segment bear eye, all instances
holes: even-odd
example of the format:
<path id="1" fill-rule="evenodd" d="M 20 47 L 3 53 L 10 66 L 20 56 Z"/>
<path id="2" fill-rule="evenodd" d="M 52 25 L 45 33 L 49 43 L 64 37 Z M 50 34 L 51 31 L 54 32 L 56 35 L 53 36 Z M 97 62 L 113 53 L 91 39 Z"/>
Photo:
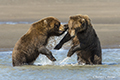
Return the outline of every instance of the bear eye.
<path id="1" fill-rule="evenodd" d="M 55 25 L 55 28 L 59 28 L 59 25 Z"/>

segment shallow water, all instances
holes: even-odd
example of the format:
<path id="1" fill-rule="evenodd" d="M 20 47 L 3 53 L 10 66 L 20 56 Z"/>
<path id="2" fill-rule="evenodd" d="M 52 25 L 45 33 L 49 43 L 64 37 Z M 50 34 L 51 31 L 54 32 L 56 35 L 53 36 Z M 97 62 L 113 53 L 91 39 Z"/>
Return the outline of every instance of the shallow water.
<path id="1" fill-rule="evenodd" d="M 93 80 L 93 79 L 97 80 L 101 80 L 105 79 L 110 80 L 119 80 L 120 76 L 120 49 L 102 49 L 103 57 L 102 61 L 102 65 L 78 65 L 77 62 L 76 58 L 76 54 L 75 54 L 70 58 L 61 63 L 66 57 L 68 50 L 60 49 L 62 50 L 51 50 L 54 56 L 55 56 L 57 60 L 54 64 L 43 55 L 40 55 L 37 59 L 34 64 L 36 65 L 29 65 L 18 67 L 12 67 L 12 51 L 4 51 L 0 52 L 0 80 L 27 80 L 25 79 L 34 80 L 57 80 L 81 80 L 86 79 Z"/>

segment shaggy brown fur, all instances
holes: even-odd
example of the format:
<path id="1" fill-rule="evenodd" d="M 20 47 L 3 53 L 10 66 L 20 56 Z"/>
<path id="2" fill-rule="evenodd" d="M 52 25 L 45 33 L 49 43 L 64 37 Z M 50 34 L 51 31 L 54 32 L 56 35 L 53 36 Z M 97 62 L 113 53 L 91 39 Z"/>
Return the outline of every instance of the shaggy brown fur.
<path id="1" fill-rule="evenodd" d="M 13 66 L 20 66 L 26 64 L 32 64 L 36 59 L 39 55 L 40 53 L 45 55 L 52 61 L 56 61 L 56 60 L 53 56 L 51 52 L 51 51 L 48 50 L 45 46 L 47 45 L 48 39 L 51 36 L 58 36 L 64 33 L 67 29 L 67 28 L 61 25 L 59 20 L 53 17 L 49 17 L 45 18 L 35 23 L 33 23 L 25 35 L 24 35 L 19 39 L 15 45 L 14 50 L 13 48 L 12 59 Z"/>
<path id="2" fill-rule="evenodd" d="M 70 49 L 67 55 L 69 57 L 71 57 L 76 51 L 77 55 L 77 59 L 79 64 L 83 63 L 90 64 L 101 64 L 102 60 L 101 47 L 99 39 L 96 34 L 95 30 L 93 29 L 92 25 L 88 16 L 84 15 L 77 15 L 75 16 L 71 16 L 69 21 L 68 24 L 69 28 L 68 32 L 60 42 L 55 48 L 56 49 L 60 49 L 64 43 L 72 39 L 73 45 Z"/>

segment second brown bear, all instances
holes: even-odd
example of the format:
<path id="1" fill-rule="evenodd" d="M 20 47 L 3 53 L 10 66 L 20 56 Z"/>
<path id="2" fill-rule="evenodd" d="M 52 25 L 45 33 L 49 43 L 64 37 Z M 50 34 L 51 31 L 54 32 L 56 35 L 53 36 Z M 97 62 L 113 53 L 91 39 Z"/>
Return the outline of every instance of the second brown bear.
<path id="1" fill-rule="evenodd" d="M 68 24 L 69 28 L 67 33 L 64 37 L 59 43 L 60 44 L 56 45 L 55 49 L 59 49 L 61 48 L 63 44 L 72 39 L 73 45 L 70 49 L 67 55 L 69 57 L 71 57 L 76 51 L 77 55 L 77 59 L 79 64 L 85 63 L 86 64 L 101 64 L 102 62 L 102 58 L 101 47 L 100 43 L 99 38 L 98 38 L 96 33 L 95 30 L 94 30 L 90 20 L 88 16 L 84 15 L 77 15 L 75 16 L 71 16 L 69 21 Z"/>

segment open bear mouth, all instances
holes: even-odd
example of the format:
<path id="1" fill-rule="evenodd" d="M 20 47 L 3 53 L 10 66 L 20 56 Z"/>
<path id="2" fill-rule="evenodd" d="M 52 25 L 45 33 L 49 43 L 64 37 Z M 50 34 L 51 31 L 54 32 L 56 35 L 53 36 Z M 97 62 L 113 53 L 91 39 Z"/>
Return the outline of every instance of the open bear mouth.
<path id="1" fill-rule="evenodd" d="M 64 31 L 60 31 L 59 29 L 59 33 L 62 33 Z"/>

